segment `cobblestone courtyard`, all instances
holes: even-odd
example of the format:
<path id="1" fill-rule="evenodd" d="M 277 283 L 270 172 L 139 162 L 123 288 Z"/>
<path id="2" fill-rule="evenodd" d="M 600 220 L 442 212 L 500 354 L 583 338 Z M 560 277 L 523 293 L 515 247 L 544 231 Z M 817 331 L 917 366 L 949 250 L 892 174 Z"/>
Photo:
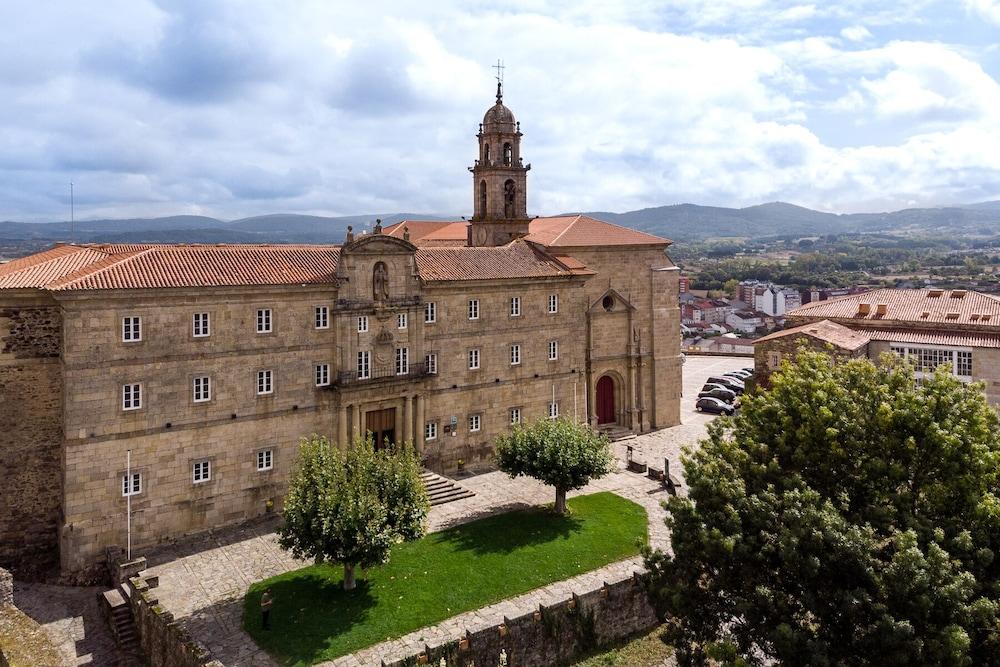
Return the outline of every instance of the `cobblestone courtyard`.
<path id="1" fill-rule="evenodd" d="M 150 555 L 150 569 L 161 578 L 157 593 L 161 603 L 226 665 L 276 665 L 241 629 L 243 597 L 250 583 L 306 565 L 291 558 L 276 545 L 273 521 L 237 529 L 221 530 Z M 514 617 L 532 608 L 567 598 L 571 591 L 583 591 L 642 568 L 639 557 L 617 563 L 448 620 L 442 623 L 325 664 L 339 666 L 378 665 L 381 658 L 410 654 L 427 643 L 453 639 L 465 630 L 493 624 L 504 615 Z M 68 664 L 114 664 L 115 652 L 104 620 L 98 614 L 92 591 L 59 587 L 19 586 L 18 606 L 41 623 L 66 656 Z M 678 463 L 681 447 L 702 437 L 710 417 L 693 411 L 694 397 L 708 376 L 752 365 L 751 358 L 689 357 L 684 368 L 684 398 L 682 402 L 682 424 L 616 444 L 615 450 L 623 469 L 626 445 L 634 446 L 634 457 L 659 467 L 664 457 L 671 460 L 675 477 L 682 476 Z M 553 490 L 525 477 L 513 481 L 501 473 L 495 472 L 459 480 L 461 485 L 475 492 L 475 496 L 431 509 L 430 530 L 435 531 L 482 516 L 521 507 L 553 502 Z M 650 540 L 655 547 L 669 547 L 660 502 L 667 497 L 660 485 L 644 476 L 620 470 L 576 493 L 583 494 L 609 490 L 645 506 L 650 518 Z"/>

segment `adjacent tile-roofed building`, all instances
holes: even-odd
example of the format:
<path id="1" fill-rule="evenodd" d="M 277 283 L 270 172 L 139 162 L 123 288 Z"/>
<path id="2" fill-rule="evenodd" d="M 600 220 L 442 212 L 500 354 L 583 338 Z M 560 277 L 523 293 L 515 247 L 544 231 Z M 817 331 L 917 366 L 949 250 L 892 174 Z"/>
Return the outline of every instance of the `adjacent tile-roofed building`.
<path id="1" fill-rule="evenodd" d="M 937 323 L 942 324 L 975 324 L 1000 320 L 1000 299 L 989 295 L 972 291 L 932 289 L 909 290 L 885 288 L 823 301 L 809 303 L 789 313 L 797 318 L 836 319 L 849 319 L 859 323 L 884 321 Z"/>
<path id="2" fill-rule="evenodd" d="M 753 344 L 766 346 L 772 341 L 786 338 L 799 337 L 806 337 L 814 339 L 822 343 L 828 343 L 844 350 L 853 351 L 865 346 L 871 339 L 871 334 L 855 331 L 845 326 L 826 320 L 817 322 L 778 331 L 755 340 Z"/>

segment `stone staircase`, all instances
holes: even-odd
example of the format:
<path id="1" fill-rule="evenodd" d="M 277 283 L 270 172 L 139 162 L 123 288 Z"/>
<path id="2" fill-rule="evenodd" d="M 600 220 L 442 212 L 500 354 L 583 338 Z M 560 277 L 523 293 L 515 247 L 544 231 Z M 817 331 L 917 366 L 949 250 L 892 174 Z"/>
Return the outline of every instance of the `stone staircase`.
<path id="1" fill-rule="evenodd" d="M 108 614 L 108 620 L 121 655 L 117 667 L 140 667 L 146 664 L 139 644 L 137 631 L 131 610 L 125 597 L 128 593 L 125 587 L 119 586 L 101 594 Z"/>
<path id="2" fill-rule="evenodd" d="M 424 470 L 421 474 L 421 478 L 427 490 L 428 495 L 431 507 L 474 496 L 474 493 L 460 486 L 450 479 L 441 476 L 428 470 Z"/>
<path id="3" fill-rule="evenodd" d="M 608 437 L 610 441 L 614 442 L 636 438 L 636 435 L 630 430 L 617 424 L 606 424 L 598 427 L 598 431 Z"/>

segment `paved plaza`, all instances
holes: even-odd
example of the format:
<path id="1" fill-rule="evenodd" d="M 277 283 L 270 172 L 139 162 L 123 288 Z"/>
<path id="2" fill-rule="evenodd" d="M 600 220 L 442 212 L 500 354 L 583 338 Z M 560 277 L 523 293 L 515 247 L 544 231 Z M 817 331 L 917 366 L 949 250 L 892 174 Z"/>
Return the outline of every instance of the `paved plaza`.
<path id="1" fill-rule="evenodd" d="M 200 538 L 161 550 L 150 556 L 150 570 L 161 578 L 157 593 L 161 603 L 226 666 L 277 665 L 242 629 L 243 595 L 253 582 L 308 564 L 290 557 L 277 546 L 274 520 L 234 529 L 211 531 Z M 611 491 L 645 506 L 650 518 L 650 540 L 654 547 L 669 548 L 661 503 L 667 496 L 660 485 L 644 476 L 624 471 L 625 446 L 632 445 L 634 457 L 659 467 L 664 457 L 670 459 L 675 478 L 683 475 L 678 463 L 681 447 L 702 438 L 711 416 L 694 411 L 694 398 L 707 377 L 753 364 L 750 358 L 690 357 L 685 362 L 681 425 L 616 443 L 615 448 L 620 470 L 571 495 Z M 381 659 L 393 659 L 414 653 L 426 643 L 433 645 L 457 638 L 462 632 L 496 624 L 503 615 L 515 617 L 542 604 L 550 604 L 641 569 L 641 558 L 632 558 L 445 621 L 326 664 L 338 666 L 378 665 Z M 26 613 L 38 620 L 66 656 L 67 664 L 114 664 L 115 654 L 105 622 L 98 613 L 93 589 L 19 585 L 17 603 Z M 460 480 L 461 485 L 475 492 L 475 496 L 431 509 L 430 530 L 435 531 L 495 513 L 552 502 L 554 490 L 526 477 L 512 480 L 502 473 L 494 472 Z"/>

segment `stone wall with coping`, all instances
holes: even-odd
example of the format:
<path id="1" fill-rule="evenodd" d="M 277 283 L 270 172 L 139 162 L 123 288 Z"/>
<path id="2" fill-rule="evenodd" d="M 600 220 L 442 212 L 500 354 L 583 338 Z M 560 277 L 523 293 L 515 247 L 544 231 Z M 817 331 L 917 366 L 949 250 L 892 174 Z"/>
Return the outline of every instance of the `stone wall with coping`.
<path id="1" fill-rule="evenodd" d="M 213 659 L 209 650 L 190 636 L 173 618 L 173 614 L 160 607 L 156 595 L 151 591 L 150 582 L 140 577 L 134 577 L 128 581 L 130 592 L 127 598 L 135 623 L 140 645 L 150 667 L 224 667 L 220 661 Z"/>
<path id="2" fill-rule="evenodd" d="M 382 667 L 408 667 L 412 665 L 426 664 L 437 667 L 443 658 L 449 667 L 467 667 L 471 665 L 497 665 L 502 651 L 507 657 L 507 664 L 519 667 L 539 667 L 556 664 L 566 664 L 570 659 L 605 645 L 650 629 L 658 624 L 658 618 L 649 601 L 639 572 L 630 577 L 613 583 L 606 583 L 601 587 L 515 618 L 500 618 L 495 625 L 465 634 L 443 645 L 425 648 L 422 652 L 389 663 L 383 662 Z"/>
<path id="3" fill-rule="evenodd" d="M 9 606 L 13 606 L 14 602 L 13 591 L 13 575 L 7 570 L 0 568 L 0 607 Z"/>

